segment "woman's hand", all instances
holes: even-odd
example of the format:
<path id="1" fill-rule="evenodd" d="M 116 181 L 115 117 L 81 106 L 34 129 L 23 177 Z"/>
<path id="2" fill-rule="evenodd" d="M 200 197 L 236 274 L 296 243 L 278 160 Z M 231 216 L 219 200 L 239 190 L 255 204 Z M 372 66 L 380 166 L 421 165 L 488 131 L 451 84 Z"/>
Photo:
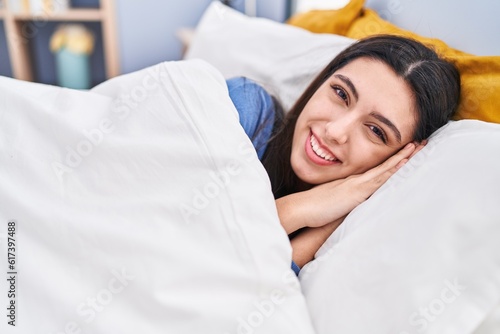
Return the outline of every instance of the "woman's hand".
<path id="1" fill-rule="evenodd" d="M 281 223 L 287 233 L 289 234 L 304 227 L 317 227 L 326 225 L 339 219 L 345 216 L 357 206 L 366 200 L 400 168 L 414 155 L 424 147 L 426 143 L 424 142 L 418 145 L 411 143 L 406 146 L 381 164 L 361 174 L 349 176 L 345 179 L 335 180 L 315 187 L 309 190 L 289 195 L 276 200 L 276 203 Z"/>
<path id="2" fill-rule="evenodd" d="M 307 263 L 313 259 L 315 254 L 321 246 L 343 221 L 346 215 L 353 209 L 368 198 L 402 166 L 412 157 L 425 146 L 426 141 L 418 145 L 410 144 L 378 166 L 373 168 L 362 174 L 351 176 L 345 179 L 333 181 L 316 187 L 310 190 L 286 196 L 276 201 L 281 222 L 288 234 L 300 229 L 300 233 L 291 239 L 293 261 L 301 268 Z"/>

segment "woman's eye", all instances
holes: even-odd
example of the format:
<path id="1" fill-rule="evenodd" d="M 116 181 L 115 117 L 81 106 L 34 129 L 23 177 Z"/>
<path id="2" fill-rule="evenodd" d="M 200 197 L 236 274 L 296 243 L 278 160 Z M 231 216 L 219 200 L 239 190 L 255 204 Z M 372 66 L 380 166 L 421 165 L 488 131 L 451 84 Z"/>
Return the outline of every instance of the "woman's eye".
<path id="1" fill-rule="evenodd" d="M 369 126 L 372 132 L 378 137 L 385 143 L 387 142 L 387 140 L 385 134 L 379 127 L 371 125 L 372 126 Z"/>
<path id="2" fill-rule="evenodd" d="M 332 86 L 332 88 L 337 95 L 338 96 L 346 103 L 350 102 L 349 101 L 347 93 L 341 88 L 337 86 Z"/>

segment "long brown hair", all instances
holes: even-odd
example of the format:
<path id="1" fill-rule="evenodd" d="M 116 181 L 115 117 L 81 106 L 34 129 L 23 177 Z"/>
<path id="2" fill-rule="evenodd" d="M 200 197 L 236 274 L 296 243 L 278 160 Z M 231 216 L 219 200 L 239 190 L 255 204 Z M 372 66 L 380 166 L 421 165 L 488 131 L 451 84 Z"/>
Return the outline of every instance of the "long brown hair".
<path id="1" fill-rule="evenodd" d="M 427 138 L 440 127 L 446 124 L 456 111 L 460 97 L 460 76 L 456 67 L 451 63 L 439 57 L 435 51 L 417 41 L 403 37 L 390 35 L 379 35 L 357 41 L 337 55 L 319 74 L 311 83 L 285 117 L 281 125 L 279 125 L 269 143 L 263 158 L 263 163 L 270 177 L 274 196 L 278 198 L 302 190 L 304 185 L 294 172 L 291 166 L 290 159 L 293 135 L 298 117 L 310 99 L 319 87 L 335 72 L 357 58 L 365 57 L 383 62 L 393 69 L 395 73 L 403 79 L 413 91 L 417 116 L 417 122 L 413 137 L 413 141 L 421 141 Z"/>

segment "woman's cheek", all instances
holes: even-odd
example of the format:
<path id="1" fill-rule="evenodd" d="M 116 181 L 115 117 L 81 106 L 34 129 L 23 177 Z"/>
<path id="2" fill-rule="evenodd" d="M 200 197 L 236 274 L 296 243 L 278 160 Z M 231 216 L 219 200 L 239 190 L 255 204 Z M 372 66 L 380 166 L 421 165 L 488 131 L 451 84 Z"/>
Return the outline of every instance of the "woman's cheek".
<path id="1" fill-rule="evenodd" d="M 391 152 L 385 151 L 374 151 L 372 150 L 371 152 L 365 151 L 365 156 L 367 157 L 364 166 L 365 164 L 364 172 L 381 164 L 395 153 Z"/>
<path id="2" fill-rule="evenodd" d="M 351 164 L 354 169 L 353 174 L 358 174 L 363 173 L 372 168 L 380 164 L 384 159 L 383 153 L 379 152 L 378 154 L 372 150 L 366 147 L 359 147 L 357 153 L 353 155 L 353 160 L 351 160 Z"/>

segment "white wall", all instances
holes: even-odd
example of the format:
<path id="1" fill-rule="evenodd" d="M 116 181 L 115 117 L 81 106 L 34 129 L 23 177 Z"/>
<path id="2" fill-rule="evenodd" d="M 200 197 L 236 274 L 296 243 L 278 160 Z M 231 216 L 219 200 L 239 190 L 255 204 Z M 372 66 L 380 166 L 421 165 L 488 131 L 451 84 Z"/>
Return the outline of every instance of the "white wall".
<path id="1" fill-rule="evenodd" d="M 116 0 L 120 54 L 121 72 L 128 73 L 163 61 L 179 59 L 181 55 L 181 44 L 175 36 L 175 31 L 180 27 L 194 26 L 212 0 Z"/>
<path id="2" fill-rule="evenodd" d="M 399 26 L 425 36 L 440 38 L 453 47 L 477 55 L 500 55 L 500 1 L 494 0 L 475 0 L 471 1 L 459 0 L 366 0 L 366 6 L 374 9 L 384 18 Z"/>
<path id="3" fill-rule="evenodd" d="M 175 35 L 176 30 L 181 27 L 195 27 L 201 16 L 212 0 L 116 0 L 121 69 L 121 73 L 128 73 L 163 61 L 180 59 L 182 52 L 182 45 Z M 257 0 L 257 15 L 280 21 L 284 20 L 286 9 L 286 0 Z M 242 7 L 243 0 L 235 0 L 235 7 Z"/>

